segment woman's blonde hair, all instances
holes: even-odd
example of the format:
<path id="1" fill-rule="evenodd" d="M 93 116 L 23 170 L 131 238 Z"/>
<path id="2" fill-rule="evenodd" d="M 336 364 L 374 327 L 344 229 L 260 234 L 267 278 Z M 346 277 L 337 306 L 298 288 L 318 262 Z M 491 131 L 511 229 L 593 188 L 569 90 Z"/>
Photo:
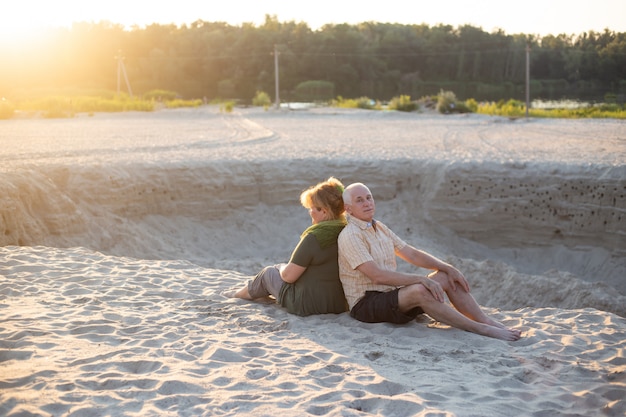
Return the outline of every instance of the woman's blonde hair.
<path id="1" fill-rule="evenodd" d="M 345 209 L 342 195 L 344 190 L 343 184 L 337 178 L 331 177 L 329 179 L 309 188 L 303 192 L 300 197 L 301 204 L 306 208 L 318 208 L 327 210 L 329 218 L 325 220 L 343 219 L 345 215 L 344 213 Z"/>

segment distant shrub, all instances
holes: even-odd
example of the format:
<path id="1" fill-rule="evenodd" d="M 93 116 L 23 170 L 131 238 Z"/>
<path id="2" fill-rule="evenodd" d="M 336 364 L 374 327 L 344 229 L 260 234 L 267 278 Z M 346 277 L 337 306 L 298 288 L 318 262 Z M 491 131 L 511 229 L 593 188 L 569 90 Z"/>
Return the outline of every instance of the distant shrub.
<path id="1" fill-rule="evenodd" d="M 272 103 L 270 96 L 266 92 L 262 91 L 257 91 L 251 103 L 255 106 L 263 107 L 266 109 L 270 107 Z"/>
<path id="2" fill-rule="evenodd" d="M 446 114 L 453 112 L 457 100 L 455 94 L 451 91 L 445 91 L 441 90 L 438 96 L 437 104 L 436 109 L 439 113 Z"/>
<path id="3" fill-rule="evenodd" d="M 438 112 L 443 114 L 458 113 L 464 113 L 473 112 L 472 107 L 475 103 L 476 107 L 479 107 L 475 101 L 467 103 L 457 100 L 456 95 L 451 91 L 445 91 L 441 90 L 439 95 L 436 108 Z"/>
<path id="4" fill-rule="evenodd" d="M 194 107 L 198 107 L 202 105 L 203 101 L 199 99 L 189 100 L 176 99 L 174 100 L 170 100 L 165 102 L 165 107 L 168 108 L 179 108 Z"/>
<path id="5" fill-rule="evenodd" d="M 235 102 L 233 101 L 226 101 L 221 103 L 220 104 L 220 112 L 223 112 L 230 113 L 233 111 L 235 104 Z"/>
<path id="6" fill-rule="evenodd" d="M 402 96 L 393 97 L 389 104 L 388 109 L 394 110 L 408 112 L 416 111 L 419 107 L 417 103 L 411 100 L 410 96 L 406 95 L 400 95 Z"/>
<path id="7" fill-rule="evenodd" d="M 20 102 L 20 109 L 36 113 L 40 113 L 44 118 L 65 118 L 74 116 L 74 104 L 75 102 L 73 98 L 55 96 L 51 97 L 46 97 Z"/>
<path id="8" fill-rule="evenodd" d="M 77 112 L 89 112 L 87 113 L 96 112 L 119 112 L 124 110 L 124 101 L 114 98 L 85 97 L 77 97 L 72 102 L 72 108 Z"/>
<path id="9" fill-rule="evenodd" d="M 430 109 L 436 109 L 438 99 L 438 95 L 433 95 L 429 96 L 425 96 L 421 97 L 418 101 L 418 105 L 423 108 Z"/>
<path id="10" fill-rule="evenodd" d="M 585 106 L 574 108 L 553 107 L 551 108 L 530 108 L 528 114 L 530 117 L 553 118 L 605 118 L 626 119 L 626 107 L 620 105 L 615 103 L 604 103 L 592 106 Z M 526 113 L 525 103 L 513 99 L 507 101 L 501 100 L 499 102 L 483 103 L 478 105 L 477 113 L 509 117 L 524 117 Z"/>
<path id="11" fill-rule="evenodd" d="M 500 108 L 500 112 L 512 117 L 520 117 L 525 115 L 526 111 L 526 107 L 524 102 L 517 100 L 511 99 L 507 101 L 499 104 Z"/>
<path id="12" fill-rule="evenodd" d="M 616 106 L 604 104 L 585 108 L 571 109 L 530 109 L 529 115 L 532 117 L 561 118 L 605 118 L 626 119 L 626 109 L 622 108 L 618 105 Z"/>
<path id="13" fill-rule="evenodd" d="M 332 101 L 331 105 L 335 107 L 346 108 L 355 108 L 371 110 L 374 109 L 381 109 L 381 103 L 364 96 L 356 99 L 345 99 L 339 95 L 335 100 Z"/>
<path id="14" fill-rule="evenodd" d="M 364 109 L 381 109 L 381 105 L 379 101 L 375 101 L 367 97 L 361 97 L 356 99 L 356 102 L 357 108 Z"/>
<path id="15" fill-rule="evenodd" d="M 133 98 L 129 97 L 125 95 L 122 95 L 111 103 L 109 104 L 116 105 L 118 101 L 122 108 L 123 111 L 153 111 L 155 107 L 154 102 L 133 97 Z"/>
<path id="16" fill-rule="evenodd" d="M 596 106 L 594 107 L 597 107 L 599 111 L 604 112 L 617 112 L 621 110 L 622 110 L 622 106 L 621 106 L 615 102 L 607 102 Z"/>
<path id="17" fill-rule="evenodd" d="M 106 97 L 83 96 L 71 97 L 64 97 L 56 96 L 39 98 L 20 102 L 19 109 L 40 114 L 47 118 L 61 118 L 72 117 L 77 113 L 111 112 L 134 111 L 154 111 L 154 102 L 130 97 L 126 94 L 121 94 L 116 96 Z"/>
<path id="18" fill-rule="evenodd" d="M 357 108 L 357 103 L 355 99 L 348 99 L 344 98 L 341 96 L 337 96 L 337 98 L 333 99 L 330 104 L 330 105 L 334 107 L 345 108 Z"/>
<path id="19" fill-rule="evenodd" d="M 474 113 L 477 112 L 478 108 L 478 104 L 476 100 L 472 98 L 465 100 L 465 105 L 469 111 Z"/>
<path id="20" fill-rule="evenodd" d="M 457 101 L 455 107 L 455 112 L 458 113 L 468 113 L 472 112 L 472 111 L 466 103 L 466 102 L 461 101 Z"/>
<path id="21" fill-rule="evenodd" d="M 176 92 L 172 91 L 164 90 L 160 89 L 156 89 L 148 92 L 142 95 L 145 100 L 166 101 L 176 100 L 179 96 Z"/>

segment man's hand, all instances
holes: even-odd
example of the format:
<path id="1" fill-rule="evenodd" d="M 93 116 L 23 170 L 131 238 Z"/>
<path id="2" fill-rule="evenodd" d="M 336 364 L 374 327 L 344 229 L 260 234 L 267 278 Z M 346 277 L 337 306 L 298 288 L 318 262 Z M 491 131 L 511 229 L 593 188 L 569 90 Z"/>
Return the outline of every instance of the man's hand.
<path id="1" fill-rule="evenodd" d="M 461 286 L 465 292 L 470 292 L 469 284 L 465 277 L 459 270 L 452 266 L 448 265 L 445 270 L 435 271 L 428 275 L 429 278 L 441 272 L 445 273 L 448 284 L 453 291 L 456 291 L 457 284 Z"/>
<path id="2" fill-rule="evenodd" d="M 469 293 L 470 291 L 469 284 L 461 272 L 451 265 L 426 252 L 417 249 L 410 245 L 406 245 L 400 250 L 396 252 L 400 258 L 416 266 L 436 271 L 428 277 L 439 272 L 447 274 L 449 280 L 448 285 L 452 290 L 456 290 L 457 284 L 461 286 L 463 290 Z"/>
<path id="3" fill-rule="evenodd" d="M 431 274 L 426 278 L 419 281 L 425 287 L 426 287 L 436 300 L 443 303 L 445 300 L 445 293 L 441 285 L 436 281 L 428 278 L 439 271 L 437 271 Z"/>

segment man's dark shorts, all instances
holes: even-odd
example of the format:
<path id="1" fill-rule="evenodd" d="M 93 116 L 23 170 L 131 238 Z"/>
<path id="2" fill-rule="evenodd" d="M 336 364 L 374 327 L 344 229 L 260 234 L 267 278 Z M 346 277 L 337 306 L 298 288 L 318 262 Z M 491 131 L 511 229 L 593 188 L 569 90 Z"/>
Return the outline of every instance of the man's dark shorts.
<path id="1" fill-rule="evenodd" d="M 423 313 L 422 309 L 418 307 L 406 312 L 402 312 L 399 307 L 398 296 L 399 288 L 388 292 L 367 291 L 364 297 L 357 302 L 350 312 L 351 316 L 360 321 L 370 323 L 376 323 L 385 322 L 397 324 L 405 324 L 413 320 L 419 315 Z"/>

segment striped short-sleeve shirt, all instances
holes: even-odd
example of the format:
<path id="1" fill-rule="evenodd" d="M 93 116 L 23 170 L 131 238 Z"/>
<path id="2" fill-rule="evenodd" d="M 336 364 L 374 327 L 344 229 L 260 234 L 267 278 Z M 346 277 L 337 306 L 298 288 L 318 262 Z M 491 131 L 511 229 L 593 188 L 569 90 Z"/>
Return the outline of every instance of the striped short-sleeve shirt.
<path id="1" fill-rule="evenodd" d="M 380 268 L 396 271 L 396 252 L 408 245 L 381 222 L 375 221 L 375 228 L 371 223 L 348 216 L 348 224 L 339 235 L 338 242 L 338 258 L 340 278 L 350 309 L 364 296 L 366 291 L 390 291 L 397 287 L 386 285 L 376 285 L 365 275 L 356 269 L 360 265 L 369 261 L 375 261 Z"/>

